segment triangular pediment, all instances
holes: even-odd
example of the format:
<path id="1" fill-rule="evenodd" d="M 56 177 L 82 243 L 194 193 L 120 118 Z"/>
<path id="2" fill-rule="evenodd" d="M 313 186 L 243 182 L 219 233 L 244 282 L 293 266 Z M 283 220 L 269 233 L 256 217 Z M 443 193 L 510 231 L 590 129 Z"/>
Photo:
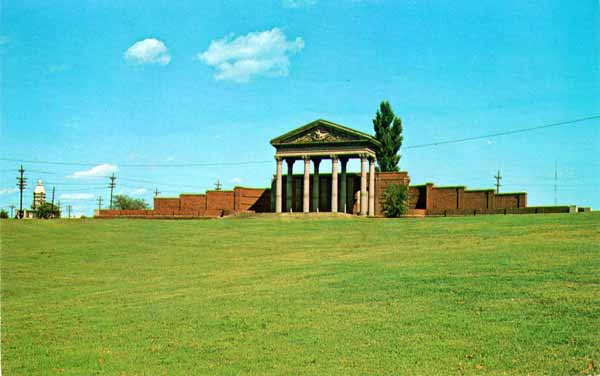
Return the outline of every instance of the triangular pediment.
<path id="1" fill-rule="evenodd" d="M 365 133 L 337 124 L 324 120 L 319 119 L 282 135 L 272 140 L 271 144 L 275 146 L 280 145 L 303 145 L 331 143 L 361 142 L 359 141 L 379 143 L 373 137 Z"/>

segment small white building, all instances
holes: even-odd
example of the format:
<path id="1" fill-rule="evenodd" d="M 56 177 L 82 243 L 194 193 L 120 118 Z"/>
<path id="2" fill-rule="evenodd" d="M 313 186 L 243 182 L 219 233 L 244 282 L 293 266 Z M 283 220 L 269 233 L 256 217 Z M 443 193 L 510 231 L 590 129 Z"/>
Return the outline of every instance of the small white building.
<path id="1" fill-rule="evenodd" d="M 40 178 L 37 185 L 34 190 L 33 196 L 33 200 L 32 209 L 35 210 L 46 202 L 46 192 L 41 179 Z"/>
<path id="2" fill-rule="evenodd" d="M 46 192 L 41 179 L 39 179 L 37 185 L 34 189 L 33 196 L 33 202 L 30 210 L 24 210 L 24 217 L 30 219 L 35 217 L 36 211 L 39 206 L 43 205 L 46 201 Z"/>

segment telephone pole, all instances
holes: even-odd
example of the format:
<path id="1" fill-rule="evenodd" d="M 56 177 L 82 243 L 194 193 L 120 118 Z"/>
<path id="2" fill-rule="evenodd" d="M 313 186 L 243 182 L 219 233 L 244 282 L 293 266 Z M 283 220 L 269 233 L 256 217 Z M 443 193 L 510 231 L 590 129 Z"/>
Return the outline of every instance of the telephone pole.
<path id="1" fill-rule="evenodd" d="M 68 218 L 71 219 L 71 212 L 72 206 L 70 203 L 67 207 L 68 213 Z"/>
<path id="2" fill-rule="evenodd" d="M 114 173 L 113 171 L 113 173 L 110 177 L 110 181 L 109 185 L 110 191 L 110 198 L 109 207 L 112 211 L 113 205 L 113 190 L 116 186 L 115 179 L 116 181 L 116 177 Z"/>
<path id="3" fill-rule="evenodd" d="M 14 218 L 13 215 L 15 207 L 16 206 L 11 204 L 10 206 L 9 206 L 11 210 L 11 214 L 10 217 L 13 218 Z"/>
<path id="4" fill-rule="evenodd" d="M 159 194 L 163 192 L 159 192 L 158 189 L 159 188 L 155 188 L 154 194 L 155 192 L 155 197 L 158 197 Z"/>
<path id="5" fill-rule="evenodd" d="M 54 204 L 55 192 L 55 188 L 53 185 L 52 191 L 52 195 L 51 200 L 52 207 L 54 210 Z"/>
<path id="6" fill-rule="evenodd" d="M 103 200 L 101 196 L 98 196 L 97 200 L 98 206 L 98 210 L 100 211 L 101 209 Z"/>
<path id="7" fill-rule="evenodd" d="M 498 170 L 496 175 L 494 177 L 496 180 L 496 195 L 497 193 L 498 195 L 500 186 L 501 186 L 500 181 L 502 178 L 501 174 L 500 176 L 500 171 Z"/>
<path id="8" fill-rule="evenodd" d="M 215 189 L 216 191 L 220 191 L 222 187 L 222 185 L 219 179 L 218 179 L 215 184 Z"/>
<path id="9" fill-rule="evenodd" d="M 26 182 L 27 178 L 24 177 L 24 173 L 25 171 L 22 165 L 21 165 L 19 170 L 17 171 L 21 174 L 17 177 L 17 187 L 19 188 L 20 194 L 20 200 L 19 207 L 18 218 L 23 218 L 24 214 L 22 205 L 23 201 L 23 191 L 25 190 L 26 186 Z"/>
<path id="10" fill-rule="evenodd" d="M 61 218 L 61 203 L 59 199 L 57 203 L 58 213 L 58 217 Z"/>

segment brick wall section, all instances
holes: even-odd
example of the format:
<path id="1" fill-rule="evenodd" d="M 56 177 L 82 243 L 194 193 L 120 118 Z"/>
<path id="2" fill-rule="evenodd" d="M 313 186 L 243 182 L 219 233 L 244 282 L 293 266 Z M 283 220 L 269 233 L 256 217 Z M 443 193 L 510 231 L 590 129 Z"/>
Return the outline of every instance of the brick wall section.
<path id="1" fill-rule="evenodd" d="M 234 208 L 235 212 L 253 211 L 254 212 L 271 212 L 271 190 L 267 189 L 246 188 L 236 187 L 234 191 Z"/>
<path id="2" fill-rule="evenodd" d="M 228 215 L 238 212 L 252 211 L 257 212 L 267 212 L 271 211 L 270 194 L 270 189 L 260 189 L 236 187 L 233 191 L 209 191 L 204 194 L 182 194 L 178 197 L 154 197 L 154 210 L 98 210 L 96 216 L 101 218 L 122 217 L 126 217 L 147 218 L 145 217 L 164 218 L 220 217 L 224 215 Z"/>
<path id="3" fill-rule="evenodd" d="M 492 189 L 490 190 L 472 190 L 474 191 L 465 190 L 464 192 L 463 209 L 494 209 L 494 190 Z"/>
<path id="4" fill-rule="evenodd" d="M 458 187 L 436 187 L 431 191 L 432 195 L 432 209 L 458 209 L 461 205 L 459 201 L 460 192 L 464 192 L 464 187 L 460 186 Z"/>
<path id="5" fill-rule="evenodd" d="M 523 192 L 519 192 L 517 193 L 503 193 L 495 195 L 496 205 L 497 208 L 523 208 L 527 207 L 527 194 Z"/>
<path id="6" fill-rule="evenodd" d="M 202 216 L 206 210 L 207 199 L 205 194 L 181 194 L 179 198 L 180 204 L 180 212 L 183 214 L 189 214 L 191 215 L 196 214 Z"/>
<path id="7" fill-rule="evenodd" d="M 274 189 L 264 189 L 237 187 L 232 191 L 208 191 L 204 194 L 182 194 L 178 197 L 154 197 L 154 210 L 99 210 L 96 215 L 101 218 L 120 217 L 154 217 L 169 218 L 216 217 L 243 212 L 272 212 L 274 208 Z M 523 192 L 495 194 L 494 190 L 466 190 L 464 186 L 446 187 L 437 187 L 430 183 L 409 187 L 409 209 L 425 211 L 428 215 L 518 214 L 535 213 L 565 212 L 564 207 L 527 208 L 527 194 Z M 384 189 L 392 183 L 409 185 L 410 179 L 407 172 L 375 173 L 375 205 L 376 215 L 383 215 L 381 204 Z M 349 213 L 356 209 L 355 198 L 360 188 L 360 173 L 347 173 L 347 207 Z M 331 174 L 322 174 L 320 178 L 320 211 L 330 211 Z M 293 176 L 294 212 L 302 211 L 302 188 L 303 176 L 299 174 Z M 283 179 L 283 205 L 286 212 L 286 187 L 284 174 Z M 314 188 L 311 176 L 311 193 Z"/>
<path id="8" fill-rule="evenodd" d="M 234 191 L 206 191 L 206 207 L 207 213 L 214 213 L 217 211 L 223 211 L 224 214 L 232 214 L 234 211 Z"/>
<path id="9" fill-rule="evenodd" d="M 426 209 L 426 185 L 419 185 L 417 186 L 410 186 L 409 191 L 409 209 L 421 209 L 419 208 Z"/>
<path id="10" fill-rule="evenodd" d="M 375 174 L 375 214 L 378 216 L 382 216 L 384 215 L 381 202 L 383 198 L 383 194 L 386 188 L 390 184 L 397 184 L 404 185 L 408 186 L 410 183 L 410 179 L 407 172 L 403 171 L 404 172 L 379 172 Z M 410 190 L 409 193 L 410 196 Z"/>
<path id="11" fill-rule="evenodd" d="M 179 197 L 175 198 L 169 197 L 171 198 L 162 198 L 154 197 L 154 211 L 162 214 L 162 213 L 166 214 L 180 211 L 180 201 Z"/>

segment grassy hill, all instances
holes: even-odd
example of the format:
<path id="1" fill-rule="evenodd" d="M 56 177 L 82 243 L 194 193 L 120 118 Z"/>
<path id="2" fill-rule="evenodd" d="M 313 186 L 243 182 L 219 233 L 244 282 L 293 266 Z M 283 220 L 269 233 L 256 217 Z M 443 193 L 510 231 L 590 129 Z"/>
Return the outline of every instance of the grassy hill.
<path id="1" fill-rule="evenodd" d="M 599 374 L 600 359 L 600 214 L 401 219 L 397 220 L 349 218 L 289 218 L 229 219 L 202 221 L 115 220 L 1 221 L 2 369 L 6 375 L 61 374 L 83 375 L 262 374 L 366 375 L 383 374 Z"/>

